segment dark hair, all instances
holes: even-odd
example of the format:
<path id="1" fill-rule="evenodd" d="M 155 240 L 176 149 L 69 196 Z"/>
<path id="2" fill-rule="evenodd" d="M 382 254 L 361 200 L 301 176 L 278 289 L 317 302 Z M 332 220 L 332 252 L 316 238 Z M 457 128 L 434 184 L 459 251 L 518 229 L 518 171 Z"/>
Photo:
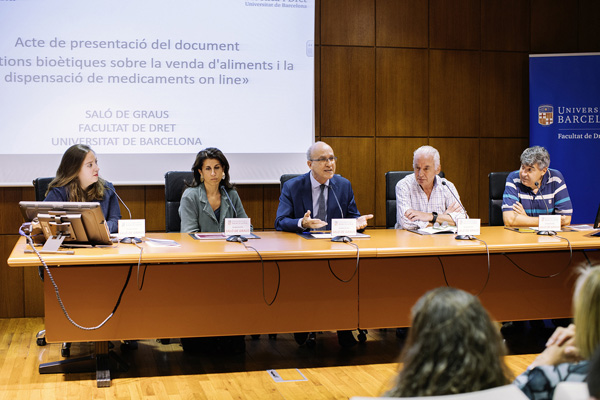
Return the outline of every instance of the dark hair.
<path id="1" fill-rule="evenodd" d="M 455 288 L 441 287 L 428 292 L 419 299 L 412 310 L 412 325 L 400 359 L 403 364 L 394 388 L 387 392 L 387 396 L 408 397 L 431 396 L 472 392 L 504 385 L 510 382 L 510 373 L 503 360 L 505 349 L 499 331 L 478 299 L 469 293 Z"/>
<path id="2" fill-rule="evenodd" d="M 105 181 L 101 178 L 96 182 L 86 188 L 81 188 L 78 176 L 87 155 L 91 152 L 95 154 L 89 146 L 81 144 L 77 144 L 68 148 L 63 155 L 55 177 L 50 183 L 46 194 L 46 196 L 53 187 L 66 187 L 69 201 L 81 201 L 102 200 L 104 193 Z"/>
<path id="3" fill-rule="evenodd" d="M 193 177 L 193 181 L 190 183 L 186 182 L 186 185 L 190 187 L 197 187 L 202 183 L 199 171 L 202 167 L 205 160 L 210 159 L 214 159 L 219 161 L 224 171 L 224 179 L 220 181 L 220 186 L 223 186 L 227 189 L 232 189 L 233 186 L 230 182 L 229 167 L 230 167 L 226 157 L 218 148 L 210 147 L 200 151 L 197 155 L 194 163 L 192 167 Z"/>

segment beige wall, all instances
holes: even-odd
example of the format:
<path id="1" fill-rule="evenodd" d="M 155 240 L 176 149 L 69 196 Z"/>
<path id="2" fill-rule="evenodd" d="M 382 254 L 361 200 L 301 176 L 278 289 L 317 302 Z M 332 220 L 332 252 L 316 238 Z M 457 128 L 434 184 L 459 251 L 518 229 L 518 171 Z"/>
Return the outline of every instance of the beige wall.
<path id="1" fill-rule="evenodd" d="M 517 169 L 519 153 L 528 145 L 528 53 L 600 52 L 600 27 L 595 17 L 600 14 L 600 3 L 595 0 L 562 1 L 553 0 L 316 0 L 315 73 L 316 137 L 332 145 L 339 159 L 338 172 L 352 181 L 359 210 L 363 213 L 375 213 L 375 226 L 385 226 L 384 191 L 386 171 L 411 169 L 412 150 L 425 143 L 440 149 L 443 169 L 449 179 L 454 182 L 470 215 L 488 220 L 488 193 L 487 176 L 489 172 Z M 34 200 L 33 188 L 0 188 L 0 317 L 43 316 L 41 285 L 35 269 L 8 268 L 6 260 L 17 238 L 16 232 L 21 222 L 17 204 L 19 200 Z M 145 218 L 148 231 L 164 231 L 164 187 L 132 187 L 116 187 L 136 218 Z M 256 229 L 272 229 L 279 196 L 279 185 L 251 185 L 239 187 L 240 195 Z"/>

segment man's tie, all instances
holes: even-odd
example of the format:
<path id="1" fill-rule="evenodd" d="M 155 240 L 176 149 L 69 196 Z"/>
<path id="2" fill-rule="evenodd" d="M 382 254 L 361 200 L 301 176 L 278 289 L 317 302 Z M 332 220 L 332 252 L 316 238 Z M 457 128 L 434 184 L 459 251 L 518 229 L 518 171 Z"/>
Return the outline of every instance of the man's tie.
<path id="1" fill-rule="evenodd" d="M 325 201 L 324 190 L 327 186 L 325 184 L 321 184 L 320 189 L 320 194 L 318 200 L 318 210 L 316 216 L 316 218 L 326 222 L 326 205 Z"/>

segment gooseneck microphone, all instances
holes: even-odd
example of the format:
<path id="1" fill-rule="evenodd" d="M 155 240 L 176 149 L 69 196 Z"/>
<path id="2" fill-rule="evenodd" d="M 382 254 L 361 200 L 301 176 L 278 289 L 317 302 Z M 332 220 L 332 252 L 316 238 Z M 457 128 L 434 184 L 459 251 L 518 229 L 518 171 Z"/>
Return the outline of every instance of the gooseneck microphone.
<path id="1" fill-rule="evenodd" d="M 333 184 L 330 179 L 330 186 L 331 190 L 330 190 L 333 194 L 341 214 L 341 217 L 344 218 L 344 216 L 342 208 L 334 189 L 334 184 Z M 352 239 L 348 236 L 334 236 L 336 237 L 332 237 L 331 241 L 338 242 L 343 242 L 347 243 L 352 242 Z"/>
<path id="2" fill-rule="evenodd" d="M 129 214 L 129 218 L 132 219 L 132 215 L 130 210 L 124 202 L 116 192 L 115 190 L 107 186 L 105 188 L 113 192 L 117 198 L 126 209 L 127 210 Z"/>
<path id="3" fill-rule="evenodd" d="M 136 244 L 134 243 L 139 243 L 142 241 L 141 238 L 133 237 L 124 237 L 119 240 L 120 243 L 131 243 Z M 130 210 L 125 203 L 116 192 L 117 191 L 107 186 L 105 188 L 113 192 L 117 198 L 126 209 L 127 210 L 129 214 L 129 218 L 132 219 L 132 215 Z"/>
<path id="4" fill-rule="evenodd" d="M 441 183 L 442 183 L 443 187 L 444 185 L 456 200 L 463 210 L 467 219 L 469 218 L 467 212 L 465 208 L 458 198 L 447 184 L 447 182 L 445 178 L 443 178 Z M 457 240 L 474 240 L 475 238 L 474 236 L 470 235 L 456 235 L 455 238 Z"/>
<path id="5" fill-rule="evenodd" d="M 231 242 L 238 242 L 242 243 L 247 241 L 248 239 L 245 237 L 241 235 L 233 235 L 226 238 L 226 241 Z M 234 214 L 234 218 L 237 218 L 237 212 L 230 197 L 227 192 L 226 188 L 224 186 L 220 186 L 220 187 L 227 198 L 230 205 L 233 210 Z"/>
<path id="6" fill-rule="evenodd" d="M 224 193 L 228 200 L 233 210 L 234 214 L 234 218 L 237 218 L 237 212 L 230 197 L 227 192 L 226 188 L 224 186 L 220 186 L 220 187 Z"/>
<path id="7" fill-rule="evenodd" d="M 547 213 L 547 215 L 550 215 L 548 207 L 545 200 L 544 199 L 541 187 L 539 182 L 536 181 L 535 184 L 536 188 L 538 188 L 538 195 L 540 195 L 543 203 L 544 203 Z M 540 235 L 547 235 L 552 236 L 556 235 L 556 232 L 552 231 L 538 231 L 537 234 Z M 538 219 L 539 221 L 539 217 L 538 215 Z"/>
<path id="8" fill-rule="evenodd" d="M 334 185 L 332 181 L 330 179 L 330 183 L 329 187 L 332 189 L 330 190 L 333 194 L 335 199 L 341 214 L 341 218 L 345 218 L 344 217 L 343 211 L 337 196 L 334 189 Z"/>

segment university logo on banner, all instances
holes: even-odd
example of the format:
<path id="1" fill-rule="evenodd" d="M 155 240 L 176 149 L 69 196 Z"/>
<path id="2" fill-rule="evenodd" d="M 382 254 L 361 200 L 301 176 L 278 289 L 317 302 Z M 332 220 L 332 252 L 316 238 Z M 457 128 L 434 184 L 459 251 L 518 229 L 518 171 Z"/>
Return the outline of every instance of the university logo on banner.
<path id="1" fill-rule="evenodd" d="M 543 126 L 548 126 L 552 124 L 553 122 L 553 106 L 549 105 L 542 105 L 538 107 L 538 123 Z"/>

